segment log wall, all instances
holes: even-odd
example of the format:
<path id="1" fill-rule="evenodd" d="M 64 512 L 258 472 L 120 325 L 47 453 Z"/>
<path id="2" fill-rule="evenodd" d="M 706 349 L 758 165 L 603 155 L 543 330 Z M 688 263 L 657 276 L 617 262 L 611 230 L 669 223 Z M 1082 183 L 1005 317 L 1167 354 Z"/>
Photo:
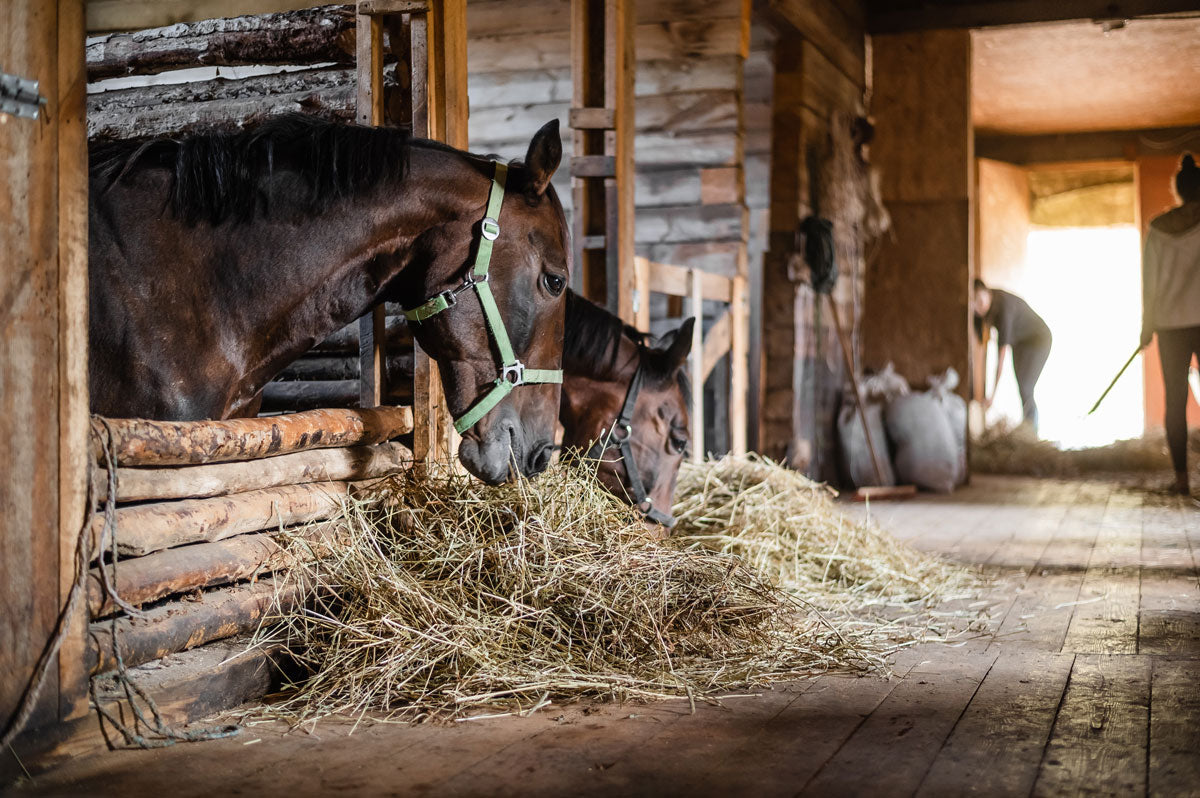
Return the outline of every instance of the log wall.
<path id="1" fill-rule="evenodd" d="M 361 487 L 412 466 L 412 450 L 389 439 L 413 432 L 411 407 L 381 407 L 368 410 L 321 410 L 279 417 L 209 422 L 158 422 L 131 420 L 94 420 L 92 446 L 101 461 L 104 479 L 115 455 L 115 511 L 107 528 L 106 484 L 91 527 L 93 562 L 86 583 L 86 603 L 92 618 L 84 660 L 91 673 L 114 668 L 113 629 L 126 667 L 256 629 L 275 592 L 267 575 L 292 563 L 277 538 L 282 532 L 303 540 L 300 557 L 320 557 L 338 543 L 341 511 Z M 125 613 L 128 606 L 143 610 L 135 618 Z"/>
<path id="2" fill-rule="evenodd" d="M 851 120 L 865 112 L 864 26 L 858 3 L 769 2 L 767 12 L 777 36 L 770 48 L 773 103 L 764 107 L 748 138 L 758 140 L 757 128 L 764 128 L 769 146 L 769 206 L 765 255 L 762 268 L 762 394 L 759 427 L 760 450 L 818 478 L 837 480 L 835 420 L 846 376 L 827 301 L 810 290 L 803 261 L 796 255 L 796 222 L 814 213 L 834 222 L 835 249 L 841 276 L 833 294 L 854 349 L 858 348 L 857 330 L 861 321 L 866 234 L 864 216 L 869 201 L 866 166 L 849 149 Z"/>

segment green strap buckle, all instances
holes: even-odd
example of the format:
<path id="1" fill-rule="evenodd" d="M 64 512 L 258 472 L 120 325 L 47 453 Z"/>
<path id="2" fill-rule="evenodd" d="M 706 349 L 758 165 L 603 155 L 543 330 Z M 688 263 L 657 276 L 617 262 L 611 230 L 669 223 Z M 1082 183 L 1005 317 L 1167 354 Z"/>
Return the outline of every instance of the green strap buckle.
<path id="1" fill-rule="evenodd" d="M 498 238 L 500 231 L 500 227 L 497 220 L 489 216 L 484 218 L 481 223 L 481 234 L 486 240 L 493 241 Z"/>

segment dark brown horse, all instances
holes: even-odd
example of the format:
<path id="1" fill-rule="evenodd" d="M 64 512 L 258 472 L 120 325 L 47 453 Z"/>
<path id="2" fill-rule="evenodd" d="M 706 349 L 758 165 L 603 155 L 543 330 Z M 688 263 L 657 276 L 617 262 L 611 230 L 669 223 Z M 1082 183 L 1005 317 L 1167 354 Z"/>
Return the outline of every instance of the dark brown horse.
<path id="1" fill-rule="evenodd" d="M 90 239 L 90 374 L 92 410 L 100 414 L 182 420 L 228 417 L 252 412 L 263 385 L 288 363 L 383 299 L 413 307 L 468 283 L 484 232 L 493 248 L 487 278 L 515 358 L 535 370 L 560 368 L 569 252 L 565 216 L 549 181 L 562 156 L 557 121 L 544 126 L 532 139 L 524 164 L 509 169 L 497 224 L 482 221 L 501 173 L 492 162 L 433 142 L 411 139 L 401 130 L 363 128 L 293 115 L 243 133 L 96 146 L 91 155 Z M 561 386 L 551 383 L 515 389 L 466 431 L 459 457 L 471 473 L 493 484 L 509 477 L 511 462 L 524 474 L 538 473 L 549 461 Z M 415 326 L 416 339 L 439 363 L 450 412 L 461 418 L 503 378 L 496 337 L 490 332 L 477 290 L 449 298 L 454 306 Z"/>
<path id="2" fill-rule="evenodd" d="M 640 509 L 649 519 L 669 528 L 673 522 L 670 515 L 678 472 L 690 440 L 688 404 L 689 388 L 684 367 L 691 348 L 694 319 L 687 319 L 680 328 L 654 341 L 602 308 L 570 292 L 567 301 L 563 397 L 559 416 L 564 428 L 563 448 L 595 459 L 598 479 L 611 493 Z"/>

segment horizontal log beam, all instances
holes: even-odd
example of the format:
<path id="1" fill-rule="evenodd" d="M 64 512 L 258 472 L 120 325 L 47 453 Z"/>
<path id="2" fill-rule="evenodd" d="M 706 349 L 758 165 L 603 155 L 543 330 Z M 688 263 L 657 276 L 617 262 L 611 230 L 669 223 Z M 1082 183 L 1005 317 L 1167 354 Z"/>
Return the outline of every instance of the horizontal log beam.
<path id="1" fill-rule="evenodd" d="M 89 628 L 86 661 L 89 674 L 102 673 L 117 667 L 112 645 L 114 625 L 118 648 L 125 666 L 132 667 L 218 640 L 255 630 L 272 607 L 277 591 L 275 581 L 267 579 L 254 583 L 208 592 L 194 600 L 171 602 L 155 607 L 138 618 L 125 617 L 92 623 Z M 280 606 L 286 611 L 296 606 L 298 591 L 294 585 L 277 590 Z"/>
<path id="2" fill-rule="evenodd" d="M 1123 131 L 1102 131 L 1060 134 L 1038 134 L 1024 135 L 978 132 L 975 137 L 975 156 L 1022 165 L 1093 161 L 1114 161 L 1131 160 L 1139 156 L 1168 155 L 1181 154 L 1194 145 L 1196 128 L 1178 127 Z"/>
<path id="3" fill-rule="evenodd" d="M 314 347 L 310 352 L 327 354 L 338 353 L 351 354 L 357 358 L 359 352 L 358 331 L 358 324 L 357 320 L 332 335 Z M 405 340 L 411 348 L 412 339 L 406 323 L 403 319 L 389 316 L 386 323 L 388 349 L 401 345 Z"/>
<path id="4" fill-rule="evenodd" d="M 174 595 L 245 580 L 257 575 L 274 571 L 298 562 L 306 562 L 326 555 L 331 551 L 343 527 L 336 522 L 311 526 L 299 533 L 308 545 L 295 547 L 289 552 L 277 542 L 273 533 L 245 535 L 222 541 L 170 549 L 119 563 L 117 570 L 117 593 L 125 603 L 138 607 Z M 92 567 L 87 584 L 88 611 L 94 620 L 112 614 L 118 609 L 104 589 L 98 567 Z"/>
<path id="5" fill-rule="evenodd" d="M 652 262 L 647 262 L 647 272 L 650 291 L 674 296 L 685 297 L 690 296 L 692 290 L 691 269 L 677 265 Z M 701 272 L 700 276 L 701 294 L 703 299 L 716 300 L 729 303 L 732 298 L 732 278 L 706 272 Z"/>
<path id="6" fill-rule="evenodd" d="M 1053 3 L 1042 0 L 985 0 L 978 2 L 962 2 L 958 0 L 884 0 L 868 3 L 867 29 L 870 34 L 881 34 L 957 28 L 978 28 L 1061 21 L 1107 19 L 1133 19 L 1141 16 L 1179 13 L 1200 10 L 1200 4 L 1194 0 L 1057 0 Z"/>
<path id="7" fill-rule="evenodd" d="M 284 486 L 213 498 L 160 502 L 116 508 L 116 538 L 117 551 L 123 557 L 139 557 L 161 550 L 195 543 L 212 542 L 251 532 L 281 528 L 329 519 L 340 513 L 351 494 L 352 483 L 340 481 Z M 104 521 L 103 514 L 97 514 L 90 529 L 93 544 L 89 550 L 101 556 L 100 545 Z"/>
<path id="8" fill-rule="evenodd" d="M 320 62 L 353 63 L 355 51 L 355 17 L 349 6 L 329 6 L 320 8 L 183 23 L 130 33 L 111 34 L 89 40 L 86 46 L 88 81 L 123 75 L 154 73 L 180 67 L 257 64 L 294 64 Z"/>
<path id="9" fill-rule="evenodd" d="M 261 412 L 285 412 L 306 411 L 318 408 L 351 407 L 358 407 L 360 398 L 360 383 L 358 379 L 322 380 L 307 381 L 275 381 L 267 384 L 263 389 Z"/>
<path id="10" fill-rule="evenodd" d="M 216 497 L 281 486 L 330 481 L 361 480 L 382 477 L 410 467 L 412 459 L 411 449 L 397 442 L 386 442 L 378 445 L 311 450 L 248 461 L 156 468 L 117 468 L 117 502 L 134 502 Z M 107 480 L 101 479 L 97 500 L 103 502 L 107 496 Z"/>
<path id="11" fill-rule="evenodd" d="M 249 460 L 306 450 L 333 448 L 377 443 L 392 439 L 414 430 L 411 407 L 385 407 L 357 410 L 317 410 L 277 417 L 215 421 L 167 422 L 139 419 L 106 419 L 113 437 L 112 445 L 118 466 L 197 465 L 207 463 Z M 92 442 L 94 457 L 103 463 L 101 422 L 94 418 Z"/>

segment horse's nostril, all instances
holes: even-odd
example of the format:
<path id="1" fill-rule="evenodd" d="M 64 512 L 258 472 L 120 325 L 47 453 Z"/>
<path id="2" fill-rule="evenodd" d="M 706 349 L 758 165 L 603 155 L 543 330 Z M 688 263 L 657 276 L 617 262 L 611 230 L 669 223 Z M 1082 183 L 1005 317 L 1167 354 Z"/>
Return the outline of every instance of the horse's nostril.
<path id="1" fill-rule="evenodd" d="M 555 447 L 552 443 L 544 443 L 536 446 L 532 447 L 526 459 L 526 476 L 532 476 L 541 473 L 548 467 Z"/>

